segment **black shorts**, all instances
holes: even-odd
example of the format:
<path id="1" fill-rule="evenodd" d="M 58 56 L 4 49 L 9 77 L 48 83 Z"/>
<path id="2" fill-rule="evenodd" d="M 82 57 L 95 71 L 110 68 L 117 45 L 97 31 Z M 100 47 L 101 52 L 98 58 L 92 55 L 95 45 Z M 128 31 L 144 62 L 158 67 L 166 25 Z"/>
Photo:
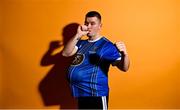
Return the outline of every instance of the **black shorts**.
<path id="1" fill-rule="evenodd" d="M 101 97 L 78 97 L 78 109 L 96 109 L 107 110 L 108 108 L 108 96 L 103 96 Z"/>

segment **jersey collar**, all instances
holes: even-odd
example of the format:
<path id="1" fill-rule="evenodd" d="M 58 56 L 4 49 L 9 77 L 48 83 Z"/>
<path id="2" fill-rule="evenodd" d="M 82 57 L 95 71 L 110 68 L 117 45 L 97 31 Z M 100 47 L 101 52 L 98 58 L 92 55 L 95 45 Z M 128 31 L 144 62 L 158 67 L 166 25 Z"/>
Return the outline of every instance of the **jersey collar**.
<path id="1" fill-rule="evenodd" d="M 89 40 L 88 38 L 88 42 L 95 42 L 101 39 L 102 37 L 102 36 L 94 40 Z"/>

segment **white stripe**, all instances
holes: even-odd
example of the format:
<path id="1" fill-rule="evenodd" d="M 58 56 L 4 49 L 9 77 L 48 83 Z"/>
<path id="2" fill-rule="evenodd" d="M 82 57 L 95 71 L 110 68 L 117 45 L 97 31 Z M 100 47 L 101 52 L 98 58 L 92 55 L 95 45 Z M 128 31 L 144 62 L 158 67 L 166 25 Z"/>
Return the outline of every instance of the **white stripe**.
<path id="1" fill-rule="evenodd" d="M 103 110 L 105 109 L 104 100 L 103 99 L 103 95 L 102 98 Z"/>
<path id="2" fill-rule="evenodd" d="M 120 57 L 115 60 L 121 60 L 121 57 Z"/>
<path id="3" fill-rule="evenodd" d="M 106 100 L 106 96 L 102 96 L 102 98 L 103 110 L 107 110 L 107 105 Z"/>
<path id="4" fill-rule="evenodd" d="M 106 96 L 104 97 L 105 99 L 106 110 L 107 110 L 107 107 Z"/>
<path id="5" fill-rule="evenodd" d="M 75 47 L 78 51 L 78 46 L 76 46 Z"/>

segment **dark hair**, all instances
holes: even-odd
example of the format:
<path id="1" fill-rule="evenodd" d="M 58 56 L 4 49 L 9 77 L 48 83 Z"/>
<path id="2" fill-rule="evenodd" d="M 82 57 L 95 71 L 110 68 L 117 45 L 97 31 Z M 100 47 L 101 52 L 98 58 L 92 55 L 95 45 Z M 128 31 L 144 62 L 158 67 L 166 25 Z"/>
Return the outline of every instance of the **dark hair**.
<path id="1" fill-rule="evenodd" d="M 91 11 L 86 14 L 86 18 L 89 17 L 97 17 L 101 22 L 101 16 L 99 12 L 95 11 Z"/>

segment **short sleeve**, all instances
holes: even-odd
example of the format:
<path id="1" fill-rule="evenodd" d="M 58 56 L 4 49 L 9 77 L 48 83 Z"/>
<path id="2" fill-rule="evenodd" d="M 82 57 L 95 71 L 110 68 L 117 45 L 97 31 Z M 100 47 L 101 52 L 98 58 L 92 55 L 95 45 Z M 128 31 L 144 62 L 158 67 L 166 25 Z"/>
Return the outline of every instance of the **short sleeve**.
<path id="1" fill-rule="evenodd" d="M 79 40 L 76 45 L 75 48 L 80 49 L 82 46 L 84 42 L 85 44 L 85 40 Z"/>
<path id="2" fill-rule="evenodd" d="M 110 43 L 106 43 L 104 49 L 103 47 L 103 52 L 102 50 L 103 53 L 103 57 L 102 55 L 103 60 L 104 60 L 111 63 L 115 62 L 117 60 L 121 60 L 121 55 L 117 48 L 111 43 L 109 42 Z"/>

